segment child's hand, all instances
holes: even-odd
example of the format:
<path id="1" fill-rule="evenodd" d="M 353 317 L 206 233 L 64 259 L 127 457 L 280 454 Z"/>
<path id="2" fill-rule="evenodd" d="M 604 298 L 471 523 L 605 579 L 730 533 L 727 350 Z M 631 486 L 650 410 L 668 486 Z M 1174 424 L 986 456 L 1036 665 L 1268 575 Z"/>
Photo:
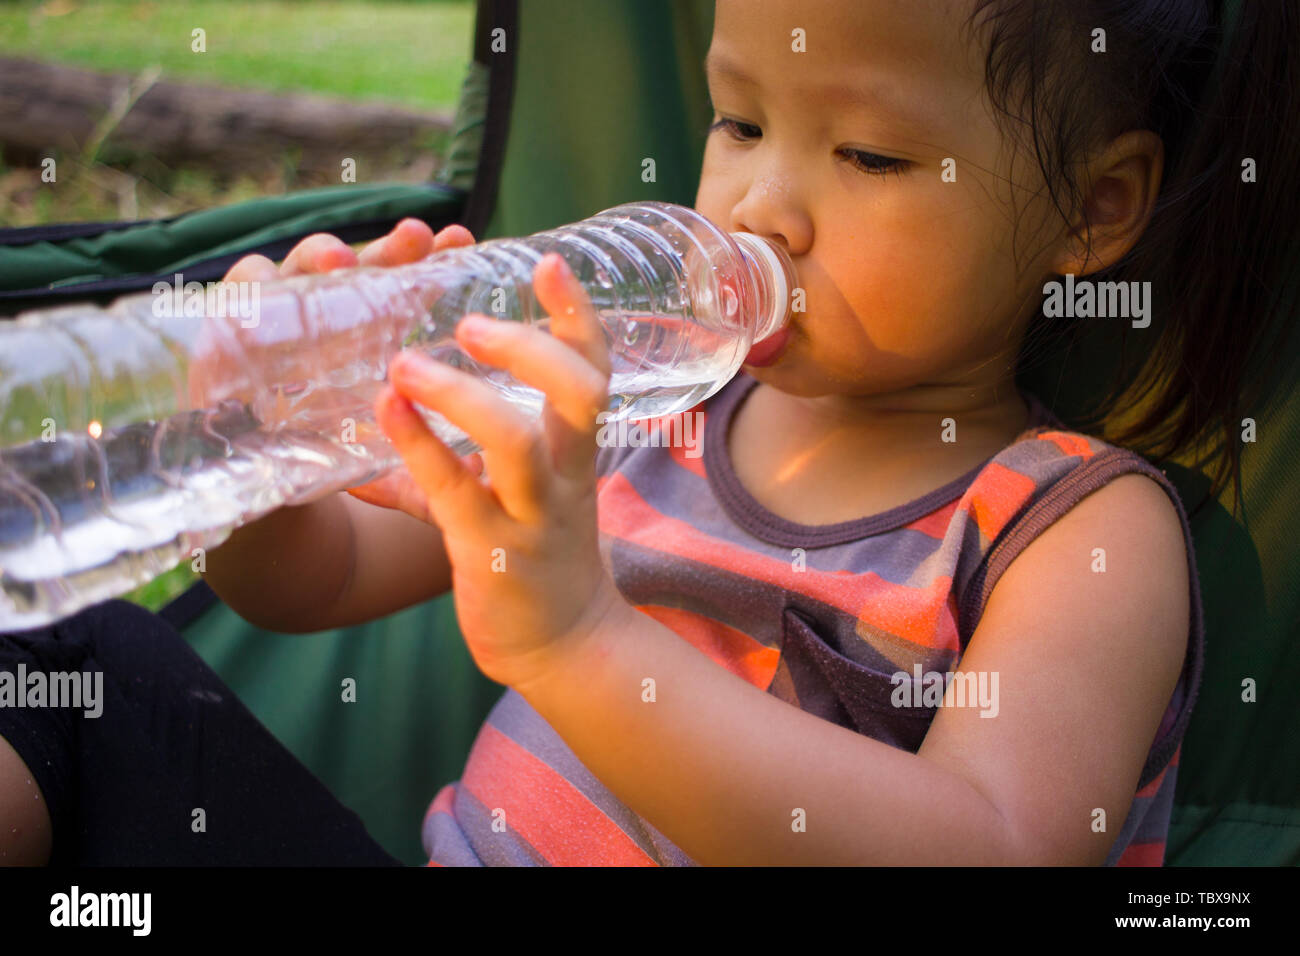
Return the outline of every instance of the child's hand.
<path id="1" fill-rule="evenodd" d="M 443 531 L 460 627 L 476 664 L 489 678 L 517 689 L 546 674 L 564 652 L 582 641 L 606 612 L 624 603 L 600 556 L 598 540 L 594 459 L 599 412 L 607 408 L 610 365 L 604 332 L 587 295 L 558 254 L 541 259 L 532 278 L 538 299 L 551 317 L 551 334 L 520 323 L 467 315 L 456 327 L 457 343 L 474 359 L 506 370 L 547 397 L 540 419 L 531 420 L 481 379 L 408 349 L 390 364 L 389 384 L 376 399 L 377 421 L 404 458 L 432 519 Z M 413 402 L 440 413 L 478 442 L 491 480 L 485 483 L 432 434 L 409 403 Z"/>

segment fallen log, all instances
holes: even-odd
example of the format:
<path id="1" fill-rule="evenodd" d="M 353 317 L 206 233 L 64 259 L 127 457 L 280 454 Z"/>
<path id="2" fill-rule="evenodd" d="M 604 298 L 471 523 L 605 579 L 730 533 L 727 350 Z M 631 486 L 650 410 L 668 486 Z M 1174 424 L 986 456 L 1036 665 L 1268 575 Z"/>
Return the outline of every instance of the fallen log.
<path id="1" fill-rule="evenodd" d="M 0 140 L 7 161 L 32 162 L 65 150 L 84 155 L 147 154 L 169 165 L 192 162 L 220 170 L 247 170 L 290 154 L 301 172 L 339 173 L 343 159 L 406 161 L 425 151 L 451 128 L 451 114 L 427 113 L 386 104 L 348 101 L 302 93 L 275 93 L 164 80 L 154 70 L 139 74 L 108 74 L 46 62 L 0 57 Z"/>

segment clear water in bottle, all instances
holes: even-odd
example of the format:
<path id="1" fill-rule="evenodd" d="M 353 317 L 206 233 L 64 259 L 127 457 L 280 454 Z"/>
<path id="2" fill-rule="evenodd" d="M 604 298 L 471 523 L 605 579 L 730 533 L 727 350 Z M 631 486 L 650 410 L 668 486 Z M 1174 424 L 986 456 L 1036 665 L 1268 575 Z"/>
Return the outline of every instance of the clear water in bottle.
<path id="1" fill-rule="evenodd" d="M 544 396 L 499 369 L 479 365 L 454 344 L 455 325 L 470 312 L 549 326 L 530 284 L 534 266 L 548 252 L 560 253 L 585 287 L 606 332 L 611 364 L 609 420 L 656 418 L 689 409 L 721 388 L 736 373 L 751 345 L 784 325 L 795 272 L 780 248 L 750 235 L 728 236 L 691 209 L 662 203 L 635 203 L 523 239 L 502 239 L 438 253 L 416 263 L 388 269 L 356 269 L 261 283 L 257 322 L 203 308 L 159 315 L 159 292 L 122 298 L 107 309 L 81 305 L 28 314 L 0 328 L 0 631 L 36 627 L 127 590 L 225 540 L 235 528 L 285 504 L 301 504 L 381 476 L 402 462 L 374 422 L 373 403 L 385 380 L 388 361 L 403 347 L 413 347 L 480 376 L 532 417 L 540 413 Z M 420 410 L 435 433 L 459 455 L 478 449 L 469 437 L 431 410 Z"/>

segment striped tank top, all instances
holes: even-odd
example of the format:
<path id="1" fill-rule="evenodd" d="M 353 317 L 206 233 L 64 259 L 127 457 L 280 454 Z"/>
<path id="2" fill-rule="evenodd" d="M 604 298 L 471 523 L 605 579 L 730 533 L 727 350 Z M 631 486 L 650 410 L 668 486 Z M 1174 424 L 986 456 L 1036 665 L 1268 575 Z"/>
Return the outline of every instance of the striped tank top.
<path id="1" fill-rule="evenodd" d="M 1130 811 L 1116 837 L 1105 865 L 1162 865 L 1182 740 L 1200 684 L 1203 654 L 1202 610 L 1190 528 L 1179 495 L 1164 474 L 1139 455 L 1066 428 L 1033 394 L 1022 392 L 1031 414 L 1027 429 L 993 458 L 920 498 L 871 517 L 817 527 L 793 523 L 766 510 L 741 485 L 730 463 L 725 439 L 735 410 L 758 382 L 742 371 L 714 396 L 597 452 L 598 510 L 602 548 L 623 597 L 735 674 L 800 709 L 912 753 L 919 749 L 936 711 L 922 684 L 929 673 L 954 671 L 1000 575 L 1036 536 L 1091 492 L 1126 472 L 1146 473 L 1166 490 L 1180 515 L 1188 548 L 1191 618 L 1183 670 L 1147 756 Z M 432 865 L 694 865 L 688 856 L 614 797 L 519 694 L 508 689 L 491 711 L 472 746 L 461 779 L 439 790 L 423 820 L 422 839 Z M 896 696 L 910 682 L 911 698 Z"/>

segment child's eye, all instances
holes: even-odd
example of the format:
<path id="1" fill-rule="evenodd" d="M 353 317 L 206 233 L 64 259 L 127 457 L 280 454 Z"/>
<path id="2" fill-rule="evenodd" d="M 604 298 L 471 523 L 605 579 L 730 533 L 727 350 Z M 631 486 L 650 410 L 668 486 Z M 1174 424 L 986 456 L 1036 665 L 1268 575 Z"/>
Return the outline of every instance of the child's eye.
<path id="1" fill-rule="evenodd" d="M 761 129 L 751 124 L 742 123 L 732 119 L 722 118 L 712 123 L 709 129 L 710 133 L 717 130 L 725 130 L 735 139 L 745 141 L 761 136 Z"/>
<path id="2" fill-rule="evenodd" d="M 860 150 L 846 149 L 841 153 L 850 164 L 867 173 L 877 175 L 885 175 L 892 172 L 901 175 L 907 165 L 907 161 L 883 156 Z"/>
<path id="3" fill-rule="evenodd" d="M 861 150 L 845 149 L 840 152 L 844 159 L 856 168 L 869 174 L 882 175 L 893 173 L 900 175 L 907 166 L 907 161 L 884 156 Z M 720 130 L 726 131 L 731 137 L 739 141 L 746 142 L 761 137 L 762 133 L 760 127 L 724 117 L 713 122 L 708 129 L 710 133 Z"/>

